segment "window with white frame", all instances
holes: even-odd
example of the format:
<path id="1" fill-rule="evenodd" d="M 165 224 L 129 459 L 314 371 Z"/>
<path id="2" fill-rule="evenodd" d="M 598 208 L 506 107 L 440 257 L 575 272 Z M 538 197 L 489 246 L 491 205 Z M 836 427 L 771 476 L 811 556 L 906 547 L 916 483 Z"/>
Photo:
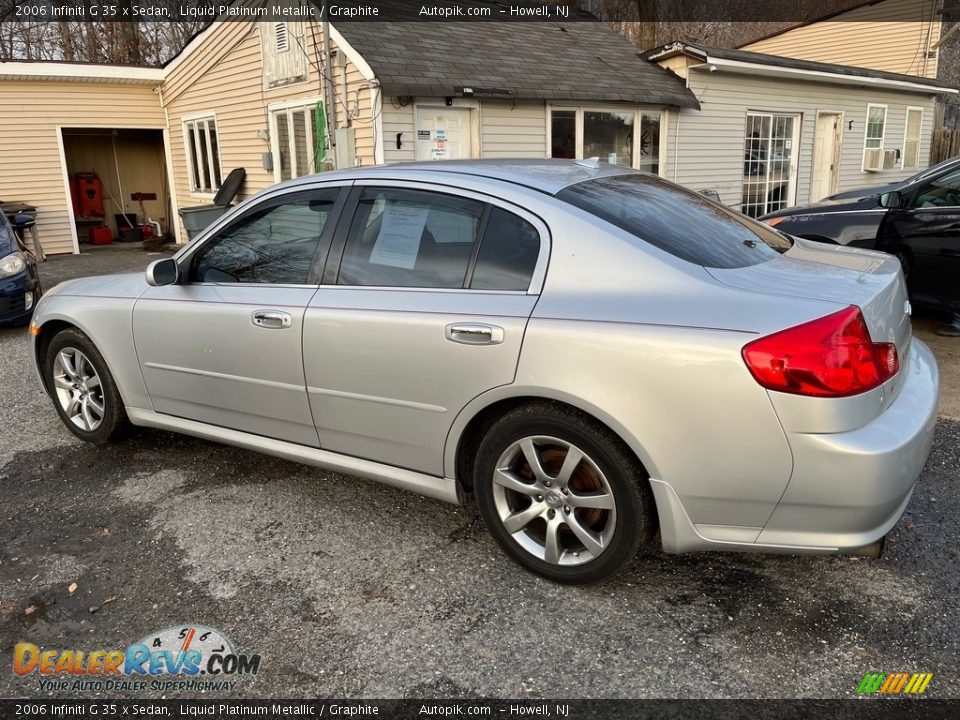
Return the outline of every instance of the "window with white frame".
<path id="1" fill-rule="evenodd" d="M 864 167 L 876 166 L 877 162 L 871 162 L 871 155 L 883 150 L 884 143 L 887 109 L 886 105 L 878 105 L 868 104 L 867 111 L 864 153 Z"/>
<path id="2" fill-rule="evenodd" d="M 902 166 L 903 170 L 919 170 L 920 158 L 920 145 L 923 114 L 923 108 L 915 107 L 908 107 L 906 115 L 905 134 Z"/>
<path id="3" fill-rule="evenodd" d="M 212 115 L 185 120 L 183 124 L 185 145 L 187 151 L 191 190 L 197 193 L 215 193 L 219 188 L 222 180 L 216 118 Z"/>
<path id="4" fill-rule="evenodd" d="M 550 109 L 550 153 L 553 158 L 572 158 L 598 157 L 601 161 L 638 168 L 657 174 L 661 172 L 661 111 L 655 110 L 594 108 L 580 106 L 576 107 L 556 107 Z"/>
<path id="5" fill-rule="evenodd" d="M 270 110 L 271 134 L 274 157 L 274 174 L 278 181 L 299 177 L 321 171 L 326 153 L 326 143 L 322 102 L 315 99 L 299 104 Z"/>

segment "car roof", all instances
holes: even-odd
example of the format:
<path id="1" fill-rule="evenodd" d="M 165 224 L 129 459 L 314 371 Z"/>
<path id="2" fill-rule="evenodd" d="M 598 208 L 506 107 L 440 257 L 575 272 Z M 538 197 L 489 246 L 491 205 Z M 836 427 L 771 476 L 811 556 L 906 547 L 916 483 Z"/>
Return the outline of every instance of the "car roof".
<path id="1" fill-rule="evenodd" d="M 417 173 L 447 173 L 453 176 L 458 175 L 491 179 L 520 185 L 552 195 L 571 185 L 597 178 L 629 174 L 640 174 L 641 171 L 592 159 L 580 160 L 538 159 L 507 159 L 428 161 L 384 165 L 327 172 L 297 179 L 302 182 L 308 178 L 329 180 L 342 179 L 367 179 L 381 177 L 387 179 L 416 179 Z"/>

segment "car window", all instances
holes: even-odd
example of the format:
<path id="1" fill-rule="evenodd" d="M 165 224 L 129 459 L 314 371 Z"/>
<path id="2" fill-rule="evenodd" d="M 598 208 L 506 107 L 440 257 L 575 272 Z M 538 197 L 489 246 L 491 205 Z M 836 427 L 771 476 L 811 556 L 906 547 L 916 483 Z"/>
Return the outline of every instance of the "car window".
<path id="1" fill-rule="evenodd" d="M 516 215 L 500 208 L 493 208 L 484 230 L 470 286 L 474 289 L 516 291 L 528 290 L 540 250 L 540 237 L 538 232 L 530 223 Z"/>
<path id="2" fill-rule="evenodd" d="M 340 189 L 331 188 L 269 200 L 211 238 L 196 254 L 192 263 L 191 281 L 290 284 L 308 284 L 315 255 L 321 263 L 329 246 L 330 219 Z"/>
<path id="3" fill-rule="evenodd" d="M 960 206 L 960 170 L 947 174 L 929 183 L 921 188 L 915 197 L 912 206 L 918 208 L 953 207 Z"/>
<path id="4" fill-rule="evenodd" d="M 426 191 L 390 188 L 365 188 L 360 197 L 358 207 L 349 232 L 339 273 L 338 284 L 347 285 L 436 288 L 462 288 L 464 284 L 484 209 L 484 203 L 466 198 Z"/>
<path id="5" fill-rule="evenodd" d="M 628 174 L 591 180 L 572 185 L 559 192 L 556 197 L 584 210 L 677 257 L 702 266 L 714 268 L 734 268 L 758 264 L 787 251 L 793 245 L 789 237 L 702 196 L 656 177 L 644 174 Z"/>

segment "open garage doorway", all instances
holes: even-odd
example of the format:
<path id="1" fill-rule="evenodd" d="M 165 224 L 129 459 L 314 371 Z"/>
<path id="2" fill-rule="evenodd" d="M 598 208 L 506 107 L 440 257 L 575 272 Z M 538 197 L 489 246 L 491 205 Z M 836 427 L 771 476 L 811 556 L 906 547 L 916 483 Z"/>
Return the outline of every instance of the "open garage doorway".
<path id="1" fill-rule="evenodd" d="M 62 127 L 61 131 L 65 166 L 72 203 L 71 209 L 79 245 L 87 248 L 116 243 L 158 243 L 172 240 L 170 224 L 171 206 L 163 131 L 159 129 L 103 128 L 76 128 Z"/>

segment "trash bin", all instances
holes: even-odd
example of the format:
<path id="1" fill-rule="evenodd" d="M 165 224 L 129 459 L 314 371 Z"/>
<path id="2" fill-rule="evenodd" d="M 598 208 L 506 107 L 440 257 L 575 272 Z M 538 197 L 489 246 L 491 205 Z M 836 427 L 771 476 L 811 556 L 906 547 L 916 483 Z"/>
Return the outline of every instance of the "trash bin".
<path id="1" fill-rule="evenodd" d="M 182 220 L 189 239 L 192 239 L 227 211 L 245 179 L 245 168 L 236 168 L 227 176 L 213 200 L 213 204 L 183 208 L 179 209 L 179 214 Z"/>

